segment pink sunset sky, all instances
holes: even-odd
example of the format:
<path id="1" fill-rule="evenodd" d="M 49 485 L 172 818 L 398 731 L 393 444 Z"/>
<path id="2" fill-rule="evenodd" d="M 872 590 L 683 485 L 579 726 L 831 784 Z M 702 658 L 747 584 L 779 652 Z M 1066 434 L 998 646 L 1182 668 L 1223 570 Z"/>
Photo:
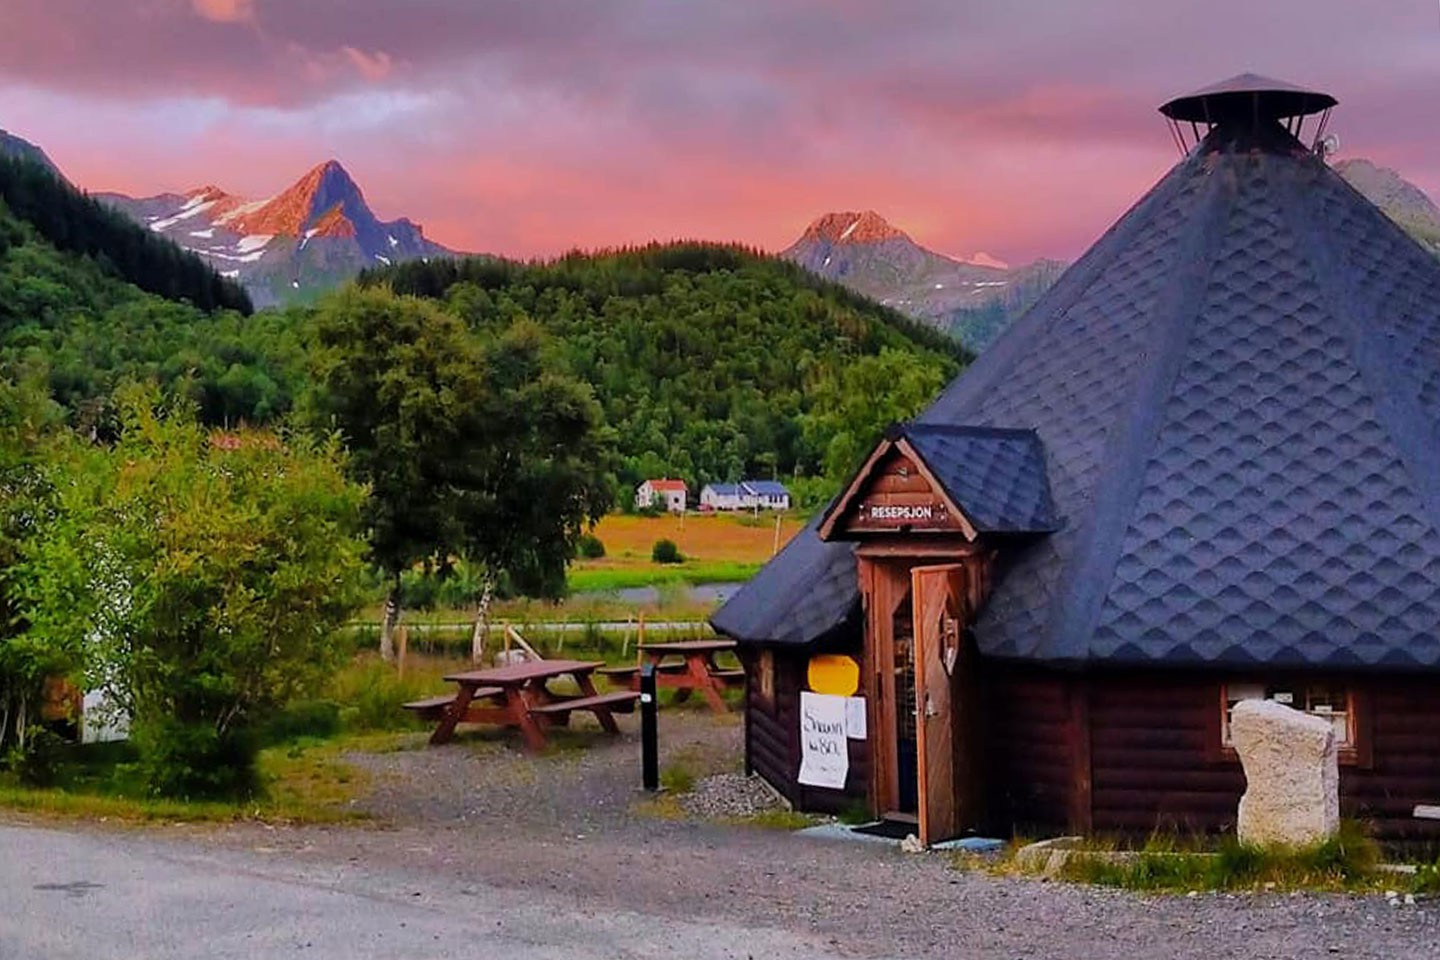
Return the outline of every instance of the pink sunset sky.
<path id="1" fill-rule="evenodd" d="M 381 218 L 412 217 L 436 240 L 459 249 L 522 256 L 679 237 L 740 241 L 778 250 L 824 210 L 874 209 L 933 249 L 966 257 L 981 249 L 1008 261 L 1075 256 L 1177 159 L 1156 106 L 1167 98 L 1247 69 L 1323 89 L 1341 100 L 1330 127 L 1342 137 L 1341 157 L 1369 156 L 1440 197 L 1440 15 L 1436 0 L 1219 0 L 1183 3 L 1125 0 L 263 0 L 0 0 L 0 126 L 41 145 L 72 179 L 87 189 L 146 194 L 212 184 L 256 198 L 274 194 L 317 162 L 336 157 L 354 174 Z"/>

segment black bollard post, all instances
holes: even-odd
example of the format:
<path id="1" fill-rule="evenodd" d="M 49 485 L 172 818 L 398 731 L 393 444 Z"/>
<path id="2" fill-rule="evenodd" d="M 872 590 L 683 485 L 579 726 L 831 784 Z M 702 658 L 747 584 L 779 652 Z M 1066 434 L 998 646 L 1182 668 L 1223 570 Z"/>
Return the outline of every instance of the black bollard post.
<path id="1" fill-rule="evenodd" d="M 652 792 L 659 790 L 658 761 L 658 705 L 655 664 L 646 662 L 642 667 L 640 675 L 641 742 L 642 746 L 642 774 L 644 790 Z"/>

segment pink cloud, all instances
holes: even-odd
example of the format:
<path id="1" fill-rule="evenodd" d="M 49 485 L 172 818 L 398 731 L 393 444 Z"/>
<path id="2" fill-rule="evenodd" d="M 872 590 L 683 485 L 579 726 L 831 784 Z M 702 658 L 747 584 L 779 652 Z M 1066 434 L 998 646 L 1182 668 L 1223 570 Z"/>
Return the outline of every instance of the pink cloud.
<path id="1" fill-rule="evenodd" d="M 350 46 L 343 46 L 342 51 L 360 74 L 368 80 L 377 82 L 384 79 L 391 74 L 393 64 L 392 58 L 386 53 L 378 50 L 372 53 L 368 53 Z"/>
<path id="2" fill-rule="evenodd" d="M 249 23 L 255 20 L 254 0 L 192 0 L 195 11 L 203 18 L 220 23 Z"/>
<path id="3" fill-rule="evenodd" d="M 677 236 L 740 240 L 779 248 L 825 208 L 876 208 L 925 243 L 942 250 L 985 250 L 1007 261 L 1076 254 L 1176 159 L 1154 107 L 1172 95 L 1249 68 L 1328 89 L 1342 100 L 1332 123 L 1349 155 L 1372 155 L 1440 194 L 1440 128 L 1417 121 L 1440 84 L 1432 9 L 1373 9 L 1341 0 L 1221 0 L 1178 8 L 1120 0 L 1039 0 L 1016 6 L 969 0 L 740 0 L 702 5 L 646 0 L 425 0 L 333 0 L 326 4 L 285 0 L 1 0 L 7 9 L 0 37 L 0 124 L 38 140 L 84 185 L 149 193 L 212 182 L 263 197 L 316 162 L 337 155 L 352 169 L 382 216 L 413 216 L 436 238 L 459 247 L 520 255 Z"/>

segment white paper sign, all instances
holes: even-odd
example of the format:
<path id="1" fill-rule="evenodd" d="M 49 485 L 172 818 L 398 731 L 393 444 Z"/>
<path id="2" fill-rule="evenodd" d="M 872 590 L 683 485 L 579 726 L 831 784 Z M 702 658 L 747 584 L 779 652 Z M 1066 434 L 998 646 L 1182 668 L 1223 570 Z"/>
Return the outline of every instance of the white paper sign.
<path id="1" fill-rule="evenodd" d="M 801 784 L 839 789 L 843 788 L 848 770 L 848 746 L 846 736 L 846 702 L 848 698 L 801 691 L 800 696 L 800 725 L 802 757 L 798 780 Z"/>
<path id="2" fill-rule="evenodd" d="M 863 740 L 867 739 L 867 722 L 866 701 L 864 697 L 847 697 L 845 705 L 846 736 L 851 739 Z"/>

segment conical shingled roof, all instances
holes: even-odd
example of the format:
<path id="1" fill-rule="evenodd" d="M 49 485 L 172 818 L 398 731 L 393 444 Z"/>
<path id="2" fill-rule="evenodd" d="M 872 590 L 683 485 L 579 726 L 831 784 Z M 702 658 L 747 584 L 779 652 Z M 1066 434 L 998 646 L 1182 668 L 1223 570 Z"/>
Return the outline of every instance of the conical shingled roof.
<path id="1" fill-rule="evenodd" d="M 1135 663 L 1440 668 L 1440 264 L 1277 124 L 1249 130 L 1221 124 L 1130 211 L 918 419 L 922 423 L 1035 430 L 1042 441 L 1059 530 L 1021 547 L 1003 547 L 994 592 L 974 630 L 982 654 L 1063 663 Z M 818 543 L 813 526 L 715 615 L 717 630 L 755 642 L 811 642 L 848 621 L 858 601 L 850 546 Z M 797 583 L 846 584 L 846 590 L 795 591 Z"/>

